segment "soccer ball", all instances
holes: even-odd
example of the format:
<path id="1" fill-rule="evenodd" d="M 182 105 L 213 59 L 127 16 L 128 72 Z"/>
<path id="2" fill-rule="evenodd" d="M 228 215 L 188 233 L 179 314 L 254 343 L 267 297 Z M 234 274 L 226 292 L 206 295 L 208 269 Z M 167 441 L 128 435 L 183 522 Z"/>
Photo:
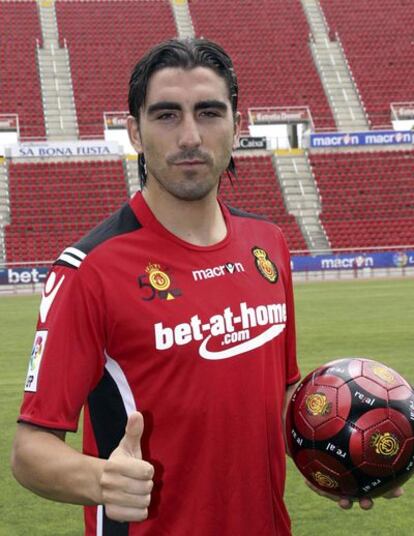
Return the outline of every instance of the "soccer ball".
<path id="1" fill-rule="evenodd" d="M 286 430 L 287 441 L 291 456 L 300 472 L 316 487 L 331 494 L 356 499 L 364 496 L 375 497 L 405 482 L 414 472 L 414 391 L 410 384 L 396 372 L 384 364 L 366 358 L 347 358 L 331 362 L 310 373 L 298 386 L 287 409 Z"/>

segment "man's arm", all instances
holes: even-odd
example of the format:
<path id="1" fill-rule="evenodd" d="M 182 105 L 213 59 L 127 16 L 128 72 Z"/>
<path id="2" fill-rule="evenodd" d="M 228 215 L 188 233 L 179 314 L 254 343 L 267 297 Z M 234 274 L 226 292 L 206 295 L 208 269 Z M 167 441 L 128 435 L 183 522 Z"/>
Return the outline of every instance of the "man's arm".
<path id="1" fill-rule="evenodd" d="M 108 517 L 118 521 L 141 521 L 147 518 L 153 484 L 152 479 L 154 471 L 152 465 L 142 459 L 140 443 L 143 427 L 143 419 L 141 414 L 135 412 L 129 416 L 124 436 L 119 445 L 112 453 L 107 461 L 82 454 L 66 444 L 64 432 L 53 431 L 26 424 L 19 424 L 12 451 L 12 470 L 15 477 L 22 485 L 40 496 L 56 501 L 87 505 L 105 504 Z"/>
<path id="2" fill-rule="evenodd" d="M 87 505 L 102 504 L 102 495 L 100 481 L 103 472 L 104 460 L 84 455 L 69 446 L 65 442 L 65 432 L 54 431 L 22 423 L 18 425 L 12 452 L 12 468 L 13 474 L 20 484 L 42 497 L 62 502 Z"/>

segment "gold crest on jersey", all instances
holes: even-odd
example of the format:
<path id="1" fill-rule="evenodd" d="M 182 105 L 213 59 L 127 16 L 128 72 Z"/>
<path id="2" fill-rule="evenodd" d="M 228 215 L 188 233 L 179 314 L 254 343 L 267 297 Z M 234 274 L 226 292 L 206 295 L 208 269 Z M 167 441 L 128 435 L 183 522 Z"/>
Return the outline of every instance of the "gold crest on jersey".
<path id="1" fill-rule="evenodd" d="M 171 278 L 166 269 L 162 268 L 160 264 L 149 262 L 145 269 L 145 274 L 138 275 L 138 284 L 142 292 L 142 299 L 145 301 L 150 301 L 157 297 L 163 300 L 173 300 L 182 294 L 180 288 L 171 288 L 172 284 Z"/>
<path id="2" fill-rule="evenodd" d="M 159 291 L 165 291 L 171 286 L 171 281 L 167 273 L 161 270 L 160 264 L 155 264 L 149 263 L 145 270 L 147 272 L 151 286 L 155 289 Z"/>
<path id="3" fill-rule="evenodd" d="M 258 270 L 261 275 L 272 284 L 277 282 L 278 278 L 278 271 L 276 265 L 269 259 L 268 254 L 265 250 L 259 247 L 253 247 L 252 252 L 255 258 L 255 263 Z"/>

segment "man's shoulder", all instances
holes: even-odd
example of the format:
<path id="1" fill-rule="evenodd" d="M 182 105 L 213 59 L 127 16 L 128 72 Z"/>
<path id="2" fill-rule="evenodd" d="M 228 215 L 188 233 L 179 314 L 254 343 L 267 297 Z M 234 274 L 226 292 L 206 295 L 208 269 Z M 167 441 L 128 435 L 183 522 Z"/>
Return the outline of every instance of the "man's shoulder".
<path id="1" fill-rule="evenodd" d="M 245 211 L 244 210 L 227 205 L 230 214 L 233 218 L 233 221 L 245 222 L 249 224 L 249 226 L 254 225 L 261 227 L 265 227 L 269 230 L 269 227 L 278 234 L 282 232 L 279 226 L 275 223 L 266 217 L 258 214 Z"/>
<path id="2" fill-rule="evenodd" d="M 272 222 L 264 216 L 254 213 L 252 213 L 227 205 L 227 207 L 231 215 L 240 218 L 249 218 L 254 220 L 258 220 L 272 224 Z"/>
<path id="3" fill-rule="evenodd" d="M 56 265 L 61 265 L 73 268 L 79 268 L 84 260 L 93 250 L 108 243 L 111 239 L 139 230 L 142 226 L 128 202 L 127 202 L 115 212 L 101 222 L 94 228 L 71 246 L 65 248 L 54 263 Z"/>

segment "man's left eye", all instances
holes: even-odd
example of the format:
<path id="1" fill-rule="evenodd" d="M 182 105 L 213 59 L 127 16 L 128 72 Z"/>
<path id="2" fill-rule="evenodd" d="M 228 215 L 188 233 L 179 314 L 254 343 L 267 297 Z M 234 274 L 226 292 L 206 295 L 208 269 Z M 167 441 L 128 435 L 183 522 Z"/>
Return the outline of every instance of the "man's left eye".
<path id="1" fill-rule="evenodd" d="M 220 115 L 216 112 L 212 111 L 205 111 L 201 112 L 201 115 L 209 117 L 217 117 Z"/>

